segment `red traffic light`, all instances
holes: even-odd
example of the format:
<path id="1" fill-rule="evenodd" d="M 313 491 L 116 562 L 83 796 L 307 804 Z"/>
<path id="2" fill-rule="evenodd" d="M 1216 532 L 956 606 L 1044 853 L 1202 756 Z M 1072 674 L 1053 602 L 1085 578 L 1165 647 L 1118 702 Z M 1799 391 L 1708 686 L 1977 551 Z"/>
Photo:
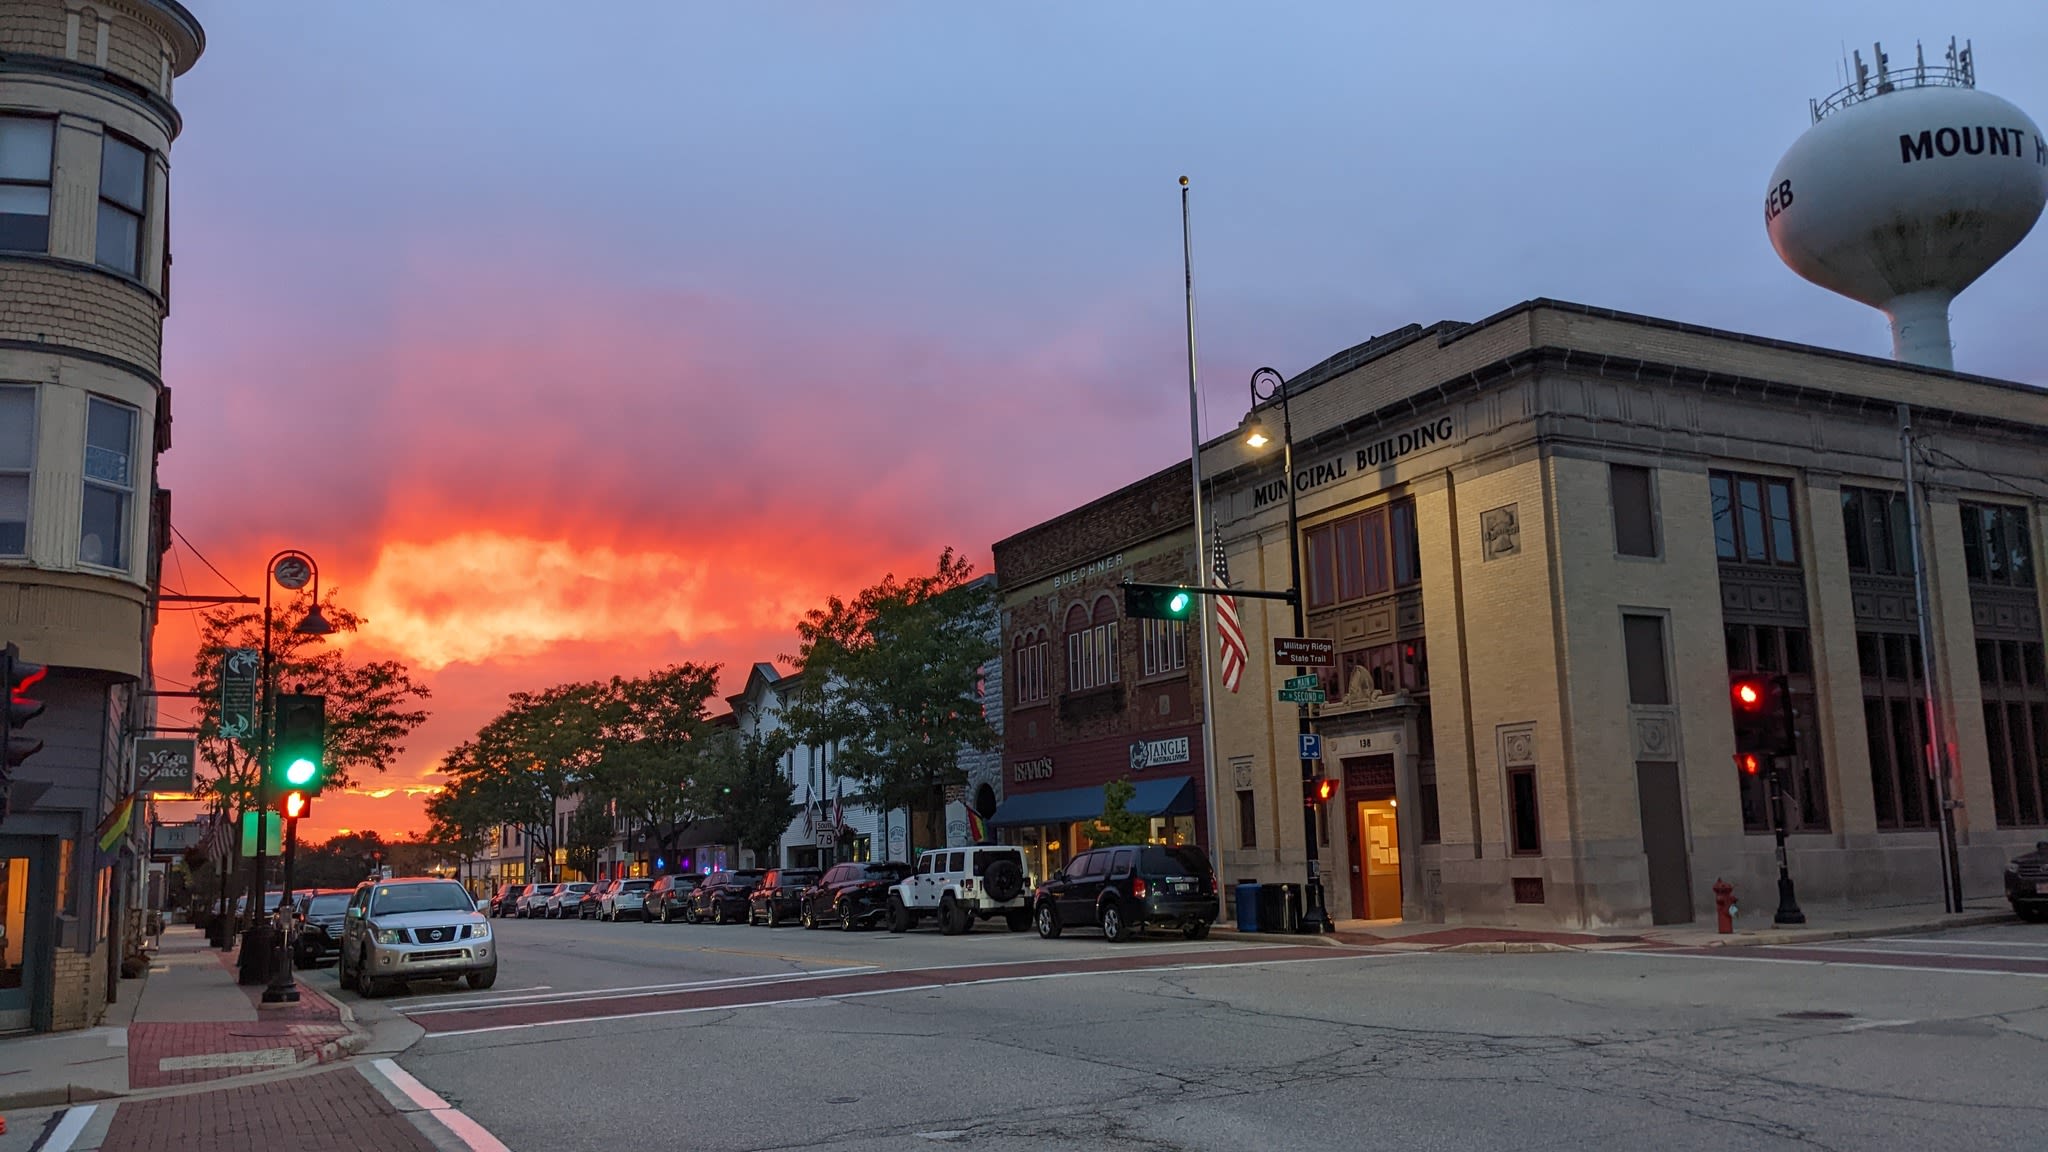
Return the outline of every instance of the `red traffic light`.
<path id="1" fill-rule="evenodd" d="M 298 819 L 310 814 L 311 797 L 302 791 L 293 791 L 284 794 L 280 801 L 280 810 L 286 819 Z"/>
<path id="2" fill-rule="evenodd" d="M 1742 711 L 1753 712 L 1761 710 L 1768 697 L 1767 687 L 1761 679 L 1753 678 L 1742 678 L 1734 681 L 1731 686 L 1731 693 L 1734 706 Z"/>
<path id="3" fill-rule="evenodd" d="M 1741 771 L 1748 775 L 1757 775 L 1760 771 L 1760 761 L 1757 755 L 1750 753 L 1739 753 L 1734 756 L 1735 763 Z"/>

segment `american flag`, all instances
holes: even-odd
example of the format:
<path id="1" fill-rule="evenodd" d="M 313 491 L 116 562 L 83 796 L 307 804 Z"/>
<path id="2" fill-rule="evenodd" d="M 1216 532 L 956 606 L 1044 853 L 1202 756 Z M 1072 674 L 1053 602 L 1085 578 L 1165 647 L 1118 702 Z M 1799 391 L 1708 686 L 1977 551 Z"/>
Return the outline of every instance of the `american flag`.
<path id="1" fill-rule="evenodd" d="M 1248 655 L 1234 597 L 1226 593 L 1214 597 L 1221 650 L 1221 668 L 1224 685 L 1233 693 L 1238 692 L 1248 660 Z M 1214 575 L 1218 586 L 1228 588 L 1230 580 L 1221 532 L 1219 527 L 1214 534 Z"/>

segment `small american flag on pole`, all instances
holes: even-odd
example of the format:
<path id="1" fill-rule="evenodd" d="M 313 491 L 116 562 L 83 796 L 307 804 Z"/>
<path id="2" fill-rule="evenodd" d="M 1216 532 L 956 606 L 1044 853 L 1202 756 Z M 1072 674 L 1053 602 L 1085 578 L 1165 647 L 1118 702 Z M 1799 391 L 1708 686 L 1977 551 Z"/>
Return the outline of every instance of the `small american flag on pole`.
<path id="1" fill-rule="evenodd" d="M 1234 595 L 1220 594 L 1214 597 L 1221 654 L 1221 670 L 1224 684 L 1233 693 L 1238 692 L 1248 660 L 1248 654 L 1238 615 Z M 1230 580 L 1221 532 L 1219 527 L 1214 533 L 1214 576 L 1218 586 L 1228 588 Z"/>

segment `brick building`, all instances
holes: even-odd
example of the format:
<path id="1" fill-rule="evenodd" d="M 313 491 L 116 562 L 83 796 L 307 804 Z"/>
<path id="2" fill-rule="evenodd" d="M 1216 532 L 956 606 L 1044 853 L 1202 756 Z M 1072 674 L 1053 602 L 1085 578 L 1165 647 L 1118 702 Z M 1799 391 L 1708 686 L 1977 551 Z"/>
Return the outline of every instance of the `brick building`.
<path id="1" fill-rule="evenodd" d="M 192 66 L 205 46 L 201 27 L 176 0 L 7 0 L 0 4 L 0 450 L 0 640 L 18 643 L 25 659 L 51 669 L 39 693 L 49 706 L 33 730 L 46 744 L 16 779 L 0 836 L 0 1027 L 79 1028 L 98 1018 L 119 961 L 117 910 L 129 885 L 98 858 L 94 827 L 134 782 L 133 736 L 147 727 L 152 603 L 169 497 L 155 486 L 157 455 L 169 447 L 169 393 L 159 373 L 162 324 L 169 307 L 168 151 L 182 124 L 171 101 L 173 80 Z"/>
<path id="2" fill-rule="evenodd" d="M 1188 467 L 1181 464 L 994 544 L 1004 656 L 1003 797 L 990 823 L 1001 842 L 1025 846 L 1035 875 L 1044 876 L 1086 846 L 1086 826 L 1104 811 L 1104 784 L 1129 777 L 1138 791 L 1129 809 L 1153 816 L 1153 836 L 1168 843 L 1209 844 L 1200 676 L 1189 625 L 1181 622 L 1124 619 L 1119 584 L 1126 580 L 1180 584 L 1194 580 L 1197 566 Z"/>
<path id="3" fill-rule="evenodd" d="M 1941 898 L 1934 791 L 1924 767 L 1919 650 L 1896 405 L 1910 403 L 1919 436 L 1943 740 L 1952 751 L 1965 893 L 1998 895 L 2003 862 L 2048 828 L 2048 688 L 2043 671 L 2041 548 L 2048 497 L 2048 390 L 1547 300 L 1532 300 L 1472 324 L 1415 325 L 1341 353 L 1289 381 L 1310 633 L 1336 640 L 1341 656 L 1315 720 L 1338 791 L 1320 834 L 1333 916 L 1577 926 L 1646 925 L 1711 916 L 1713 881 L 1730 879 L 1745 909 L 1770 909 L 1776 871 L 1762 782 L 1735 769 L 1728 677 L 1739 671 L 1785 672 L 1804 716 L 1789 805 L 1791 870 L 1807 905 L 1933 903 Z M 1246 601 L 1240 606 L 1252 663 L 1239 694 L 1217 694 L 1218 786 L 1225 791 L 1224 874 L 1299 881 L 1304 855 L 1293 707 L 1274 703 L 1284 670 L 1259 657 L 1292 626 L 1285 605 Z M 1188 518 L 1169 478 L 1154 509 L 1113 531 L 1055 541 L 1044 526 L 997 547 L 1007 598 L 1059 647 L 1062 615 L 1118 576 L 1087 567 L 1106 553 L 1178 571 L 1167 540 Z M 1253 588 L 1288 585 L 1286 489 L 1273 448 L 1257 454 L 1232 434 L 1203 450 L 1233 577 Z M 1012 738 L 1012 761 L 1059 754 L 1065 684 L 1053 681 L 1040 752 Z M 1147 491 L 1148 480 L 1052 524 L 1117 524 L 1105 506 Z M 1047 576 L 1073 568 L 1089 575 L 1055 595 Z M 1151 715 L 1140 701 L 1097 727 Z"/>

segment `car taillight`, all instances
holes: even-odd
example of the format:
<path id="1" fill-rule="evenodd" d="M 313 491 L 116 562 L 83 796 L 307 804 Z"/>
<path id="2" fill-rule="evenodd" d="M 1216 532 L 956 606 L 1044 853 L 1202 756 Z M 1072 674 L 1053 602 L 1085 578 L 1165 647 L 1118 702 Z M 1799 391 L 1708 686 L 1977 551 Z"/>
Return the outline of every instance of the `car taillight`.
<path id="1" fill-rule="evenodd" d="M 1216 878 L 1212 875 L 1205 879 L 1205 893 L 1213 895 L 1218 891 Z"/>
<path id="2" fill-rule="evenodd" d="M 1147 893 L 1147 884 L 1143 879 L 1134 877 L 1132 881 L 1132 894 L 1134 898 L 1141 899 L 1145 897 Z"/>
<path id="3" fill-rule="evenodd" d="M 961 885 L 962 890 L 970 890 L 975 886 L 975 881 L 972 877 L 962 878 Z"/>

